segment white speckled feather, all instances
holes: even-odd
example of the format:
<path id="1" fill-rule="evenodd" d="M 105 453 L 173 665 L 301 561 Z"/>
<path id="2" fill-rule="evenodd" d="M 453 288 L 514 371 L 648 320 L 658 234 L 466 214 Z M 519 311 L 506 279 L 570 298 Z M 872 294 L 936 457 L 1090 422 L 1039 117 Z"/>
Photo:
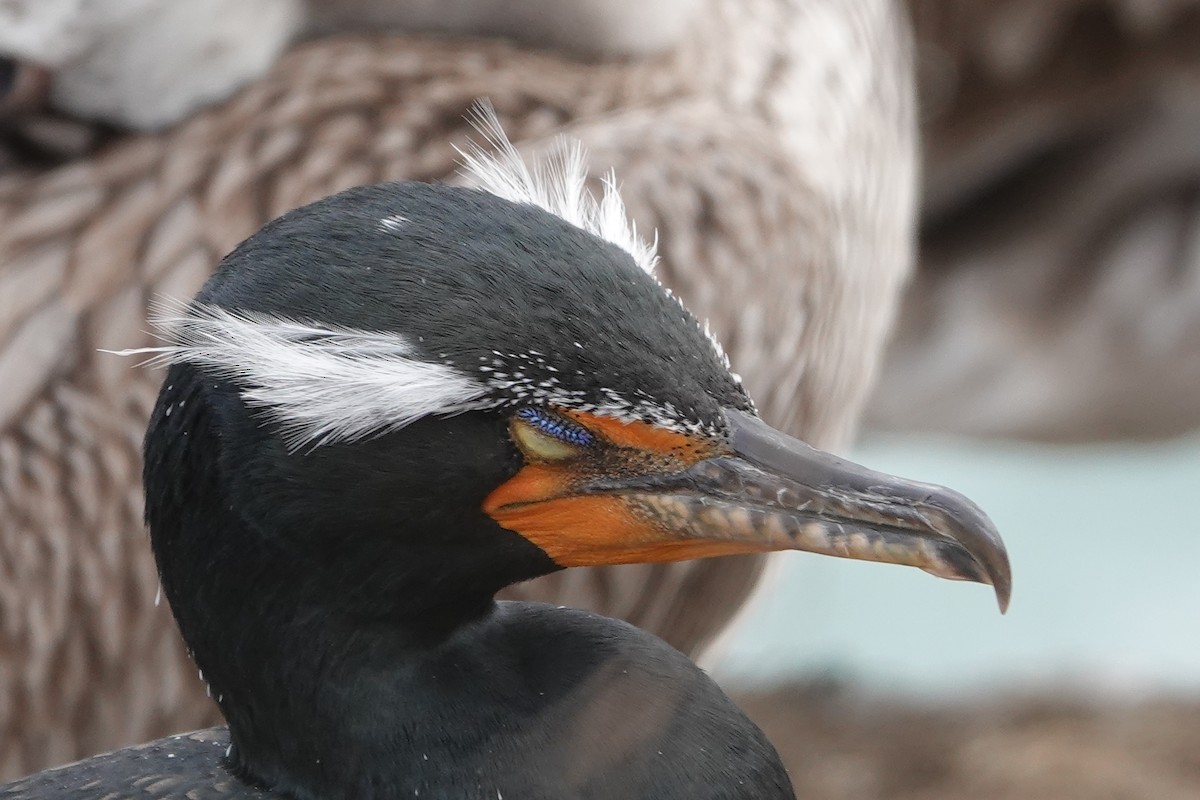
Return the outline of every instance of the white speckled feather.
<path id="1" fill-rule="evenodd" d="M 157 317 L 154 325 L 170 336 L 174 344 L 121 351 L 117 355 L 151 355 L 153 360 L 194 363 L 245 385 L 241 395 L 250 404 L 264 409 L 282 425 L 285 439 L 291 448 L 350 440 L 398 429 L 430 414 L 449 415 L 489 404 L 481 401 L 489 386 L 448 365 L 422 360 L 404 335 L 391 332 L 371 332 L 308 324 L 273 316 L 243 312 L 235 313 L 211 306 L 193 305 L 183 314 Z"/>
<path id="2" fill-rule="evenodd" d="M 466 176 L 477 187 L 509 201 L 534 205 L 628 252 L 643 270 L 652 274 L 657 261 L 656 243 L 643 240 L 629 218 L 617 187 L 615 174 L 610 171 L 604 179 L 602 196 L 598 202 L 585 185 L 588 172 L 585 152 L 578 141 L 559 138 L 550 152 L 531 166 L 525 162 L 505 133 L 491 104 L 480 101 L 473 111 L 471 121 L 490 147 L 486 149 L 474 144 L 458 151 L 463 159 Z"/>

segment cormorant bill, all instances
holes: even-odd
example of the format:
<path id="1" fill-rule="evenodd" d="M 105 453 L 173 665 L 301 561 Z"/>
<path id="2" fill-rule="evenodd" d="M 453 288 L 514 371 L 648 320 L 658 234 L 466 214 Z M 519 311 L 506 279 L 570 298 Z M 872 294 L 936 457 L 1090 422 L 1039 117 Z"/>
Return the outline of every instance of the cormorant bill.
<path id="1" fill-rule="evenodd" d="M 230 731 L 201 732 L 95 758 L 8 785 L 0 798 L 188 797 L 377 800 L 414 797 L 542 800 L 791 798 L 790 782 L 772 745 L 703 672 L 660 640 L 616 620 L 565 608 L 493 600 L 506 585 L 571 566 L 665 561 L 752 552 L 798 550 L 917 566 L 937 575 L 992 584 L 1003 609 L 1011 591 L 1008 559 L 993 525 L 973 503 L 951 490 L 876 473 L 809 447 L 763 423 L 713 338 L 653 277 L 654 253 L 631 229 L 611 180 L 598 203 L 586 192 L 578 150 L 531 171 L 498 139 L 499 156 L 473 151 L 466 159 L 484 190 L 406 183 L 355 188 L 284 215 L 238 246 L 192 302 L 169 320 L 172 343 L 154 350 L 170 364 L 145 441 L 146 516 L 165 595 Z"/>

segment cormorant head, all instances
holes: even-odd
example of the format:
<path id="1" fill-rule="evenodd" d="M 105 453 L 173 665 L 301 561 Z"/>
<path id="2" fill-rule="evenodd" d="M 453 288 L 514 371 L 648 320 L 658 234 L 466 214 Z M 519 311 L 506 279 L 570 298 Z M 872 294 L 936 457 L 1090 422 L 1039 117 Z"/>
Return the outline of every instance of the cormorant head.
<path id="1" fill-rule="evenodd" d="M 992 524 L 971 502 L 949 490 L 875 473 L 813 449 L 763 423 L 719 347 L 701 324 L 653 276 L 654 250 L 637 238 L 610 182 L 601 201 L 591 200 L 575 150 L 530 173 L 503 140 L 497 157 L 475 150 L 466 158 L 482 189 L 401 182 L 353 189 L 285 214 L 231 252 L 195 300 L 168 321 L 174 342 L 158 351 L 173 364 L 147 438 L 147 488 L 154 529 L 156 500 L 169 480 L 155 471 L 171 460 L 150 456 L 181 437 L 178 386 L 190 380 L 214 434 L 189 445 L 217 448 L 219 506 L 232 508 L 252 530 L 267 531 L 347 585 L 375 587 L 372 598 L 403 591 L 416 568 L 447 593 L 477 588 L 484 592 L 561 567 L 659 561 L 791 549 L 918 566 L 938 575 L 993 584 L 1003 607 L 1010 585 L 1007 557 Z"/>

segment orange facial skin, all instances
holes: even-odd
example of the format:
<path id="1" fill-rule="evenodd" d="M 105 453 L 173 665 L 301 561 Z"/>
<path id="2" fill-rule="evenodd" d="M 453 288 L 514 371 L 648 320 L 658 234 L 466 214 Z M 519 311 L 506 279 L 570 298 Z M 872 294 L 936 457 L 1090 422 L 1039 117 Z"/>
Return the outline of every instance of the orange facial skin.
<path id="1" fill-rule="evenodd" d="M 699 461 L 725 452 L 724 444 L 701 436 L 679 433 L 642 422 L 626 422 L 581 411 L 557 411 L 588 429 L 598 441 L 586 448 L 580 448 L 572 458 L 543 460 L 523 447 L 528 463 L 486 498 L 482 509 L 505 528 L 517 532 L 544 551 L 562 567 L 671 561 L 748 552 L 747 542 L 692 540 L 655 520 L 642 518 L 620 494 L 580 494 L 576 491 L 589 480 L 601 477 L 613 479 L 669 474 L 684 470 Z M 525 424 L 515 419 L 513 425 Z"/>

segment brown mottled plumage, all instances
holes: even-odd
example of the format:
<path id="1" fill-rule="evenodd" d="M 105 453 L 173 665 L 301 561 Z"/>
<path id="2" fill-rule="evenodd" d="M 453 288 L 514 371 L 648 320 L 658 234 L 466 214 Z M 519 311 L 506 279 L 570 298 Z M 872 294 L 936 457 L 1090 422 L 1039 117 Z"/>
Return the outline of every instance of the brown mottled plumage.
<path id="1" fill-rule="evenodd" d="M 153 605 L 157 581 L 141 524 L 137 450 L 157 378 L 96 350 L 146 344 L 146 305 L 158 294 L 187 298 L 200 285 L 219 257 L 266 220 L 290 208 L 349 186 L 391 178 L 444 179 L 456 171 L 455 145 L 468 135 L 463 114 L 480 95 L 491 98 L 507 131 L 530 148 L 561 130 L 584 141 L 597 171 L 616 166 L 627 203 L 643 229 L 662 233 L 660 273 L 700 316 L 709 316 L 767 418 L 821 447 L 844 445 L 858 416 L 911 259 L 915 137 L 907 31 L 901 11 L 881 2 L 715 0 L 675 51 L 639 61 L 582 63 L 498 43 L 347 37 L 302 45 L 241 94 L 162 135 L 123 136 L 85 160 L 44 171 L 23 168 L 0 178 L 0 505 L 0 777 L 11 777 L 89 753 L 208 723 L 216 716 L 181 649 L 166 609 Z M 521 595 L 583 605 L 633 621 L 693 653 L 721 630 L 756 581 L 762 562 L 750 559 L 563 573 L 524 588 Z"/>

